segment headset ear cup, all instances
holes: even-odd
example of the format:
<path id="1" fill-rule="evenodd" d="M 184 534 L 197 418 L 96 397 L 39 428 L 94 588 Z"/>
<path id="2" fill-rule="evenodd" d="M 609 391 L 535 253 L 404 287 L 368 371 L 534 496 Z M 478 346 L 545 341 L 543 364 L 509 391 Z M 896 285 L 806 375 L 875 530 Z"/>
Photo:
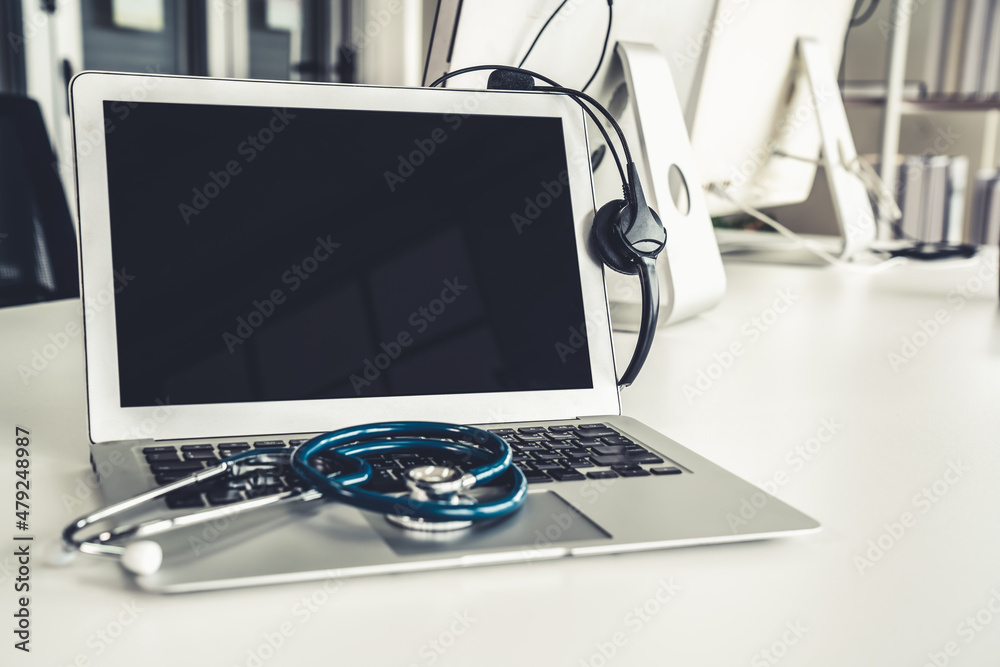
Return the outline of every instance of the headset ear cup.
<path id="1" fill-rule="evenodd" d="M 620 220 L 622 216 L 627 214 L 627 204 L 623 199 L 610 201 L 601 207 L 597 213 L 591 229 L 591 242 L 605 265 L 617 272 L 627 275 L 636 275 L 639 270 L 636 260 L 637 256 L 625 243 L 620 231 Z"/>

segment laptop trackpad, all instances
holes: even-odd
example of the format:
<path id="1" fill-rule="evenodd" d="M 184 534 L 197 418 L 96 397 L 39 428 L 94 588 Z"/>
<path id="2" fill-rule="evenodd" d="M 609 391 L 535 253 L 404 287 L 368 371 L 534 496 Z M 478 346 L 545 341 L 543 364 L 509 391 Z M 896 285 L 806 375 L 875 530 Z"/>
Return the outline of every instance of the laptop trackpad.
<path id="1" fill-rule="evenodd" d="M 415 556 L 463 550 L 506 550 L 517 547 L 534 550 L 553 547 L 565 542 L 588 541 L 611 538 L 610 534 L 565 501 L 553 491 L 530 492 L 523 506 L 513 515 L 494 521 L 478 523 L 468 528 L 454 531 L 430 532 L 403 529 L 390 523 L 382 516 L 365 513 L 373 528 L 399 556 Z"/>

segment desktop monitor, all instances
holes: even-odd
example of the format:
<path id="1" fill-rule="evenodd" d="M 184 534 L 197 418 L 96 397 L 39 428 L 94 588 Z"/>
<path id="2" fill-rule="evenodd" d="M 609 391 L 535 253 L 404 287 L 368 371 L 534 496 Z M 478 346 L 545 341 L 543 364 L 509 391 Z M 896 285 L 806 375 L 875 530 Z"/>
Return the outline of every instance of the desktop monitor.
<path id="1" fill-rule="evenodd" d="M 705 197 L 711 216 L 740 212 L 741 206 L 772 207 L 803 202 L 812 190 L 823 143 L 831 147 L 833 168 L 827 170 L 843 242 L 842 255 L 853 255 L 874 239 L 874 218 L 865 186 L 856 174 L 855 151 L 834 77 L 855 0 L 827 0 L 821 3 L 796 0 L 720 0 L 694 3 L 678 0 L 619 0 L 613 4 L 614 16 L 607 56 L 588 92 L 624 118 L 630 105 L 622 83 L 622 60 L 615 56 L 615 42 L 650 43 L 665 57 L 680 101 L 696 158 L 699 182 L 688 186 L 723 185 L 730 198 L 711 195 Z M 479 0 L 440 0 L 424 82 L 448 71 L 475 64 L 517 64 L 560 0 L 513 0 L 501 4 Z M 583 85 L 597 61 L 607 24 L 608 5 L 602 0 L 571 0 L 562 7 L 524 64 L 567 85 Z M 612 164 L 602 163 L 593 171 L 598 202 L 611 198 L 619 187 Z M 632 110 L 655 118 L 659 110 Z M 646 145 L 650 160 L 659 147 Z M 454 85 L 480 85 L 471 74 L 471 80 Z M 803 39 L 810 45 L 809 54 L 802 53 Z"/>
<path id="2" fill-rule="evenodd" d="M 424 86 L 444 73 L 475 64 L 518 64 L 539 31 L 562 0 L 508 0 L 502 3 L 489 0 L 439 0 L 425 71 Z M 687 104 L 698 75 L 706 37 L 715 12 L 715 0 L 704 2 L 656 0 L 617 0 L 613 5 L 613 25 L 608 47 L 600 72 L 586 92 L 600 98 L 608 70 L 612 68 L 614 46 L 617 40 L 653 44 L 665 55 L 675 55 L 671 67 L 678 96 L 683 106 Z M 568 0 L 548 26 L 523 65 L 571 87 L 582 88 L 597 64 L 607 27 L 608 7 L 606 0 Z M 485 87 L 488 73 L 471 73 L 465 78 L 449 81 L 446 85 L 453 87 Z"/>
<path id="3" fill-rule="evenodd" d="M 542 73 L 568 87 L 583 89 L 601 58 L 611 8 L 614 14 L 607 50 L 587 92 L 603 103 L 618 120 L 628 139 L 648 201 L 664 222 L 669 241 L 657 261 L 661 298 L 659 323 L 667 325 L 713 308 L 725 292 L 725 276 L 705 200 L 698 189 L 700 181 L 685 125 L 684 107 L 698 78 L 698 53 L 691 67 L 671 68 L 661 53 L 673 43 L 681 43 L 712 20 L 713 3 L 615 2 L 610 9 L 606 1 L 572 0 L 563 4 L 531 51 L 523 67 Z M 517 65 L 561 1 L 518 0 L 502 3 L 479 0 L 440 0 L 425 73 L 425 84 L 448 71 L 481 64 Z M 637 280 L 605 272 L 615 328 L 634 329 L 639 321 L 641 296 Z M 622 185 L 612 159 L 594 160 L 594 185 L 597 204 L 621 198 Z M 472 88 L 484 86 L 488 72 L 450 80 L 447 85 Z M 601 137 L 591 128 L 590 136 L 595 158 L 604 154 Z M 626 53 L 622 50 L 624 42 L 635 46 Z M 631 103 L 633 99 L 646 100 L 641 104 Z"/>
<path id="4" fill-rule="evenodd" d="M 698 93 L 689 103 L 689 127 L 704 183 L 726 184 L 737 199 L 759 209 L 803 202 L 813 186 L 821 141 L 817 111 L 839 101 L 839 88 L 821 87 L 819 105 L 813 100 L 797 45 L 801 38 L 811 38 L 820 44 L 828 60 L 827 69 L 832 81 L 842 55 L 843 41 L 855 0 L 825 0 L 821 2 L 804 2 L 793 0 L 718 0 L 714 20 L 717 28 L 708 47 Z M 737 206 L 712 196 L 709 207 L 715 215 L 739 212 Z"/>

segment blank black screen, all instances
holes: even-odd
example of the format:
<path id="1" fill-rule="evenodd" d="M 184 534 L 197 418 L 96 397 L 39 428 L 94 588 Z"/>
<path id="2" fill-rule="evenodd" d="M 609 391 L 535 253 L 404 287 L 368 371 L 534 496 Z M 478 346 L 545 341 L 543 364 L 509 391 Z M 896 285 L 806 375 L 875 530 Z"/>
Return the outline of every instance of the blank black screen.
<path id="1" fill-rule="evenodd" d="M 572 331 L 582 327 L 584 316 L 561 121 L 551 118 L 144 103 L 105 102 L 113 262 L 118 277 L 115 298 L 122 407 L 185 404 L 587 388 L 592 386 L 588 349 Z"/>

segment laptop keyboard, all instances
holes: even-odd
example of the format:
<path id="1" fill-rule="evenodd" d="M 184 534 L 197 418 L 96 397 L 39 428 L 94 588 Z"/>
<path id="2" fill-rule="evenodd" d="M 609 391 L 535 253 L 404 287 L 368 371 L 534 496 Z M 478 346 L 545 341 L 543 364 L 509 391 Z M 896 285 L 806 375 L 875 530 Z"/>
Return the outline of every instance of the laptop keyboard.
<path id="1" fill-rule="evenodd" d="M 584 424 L 580 425 L 562 425 L 497 429 L 490 430 L 507 441 L 513 452 L 513 460 L 526 476 L 530 484 L 580 480 L 679 474 L 681 469 L 665 463 L 661 457 L 604 424 Z"/>
<path id="2" fill-rule="evenodd" d="M 676 475 L 683 471 L 604 423 L 489 429 L 495 434 L 506 440 L 512 449 L 514 464 L 523 471 L 530 485 L 584 480 Z M 295 447 L 305 440 L 259 440 L 257 441 L 153 446 L 144 448 L 143 453 L 157 484 L 167 484 L 217 464 L 222 459 L 253 448 Z M 190 508 L 225 505 L 302 486 L 301 480 L 286 466 L 244 477 L 214 480 L 167 494 L 167 506 L 174 508 Z M 461 464 L 447 458 L 410 453 L 396 453 L 366 456 L 375 474 L 365 488 L 382 493 L 406 492 L 402 473 L 411 467 L 423 465 L 449 465 L 464 471 Z M 320 454 L 318 466 L 326 474 L 336 474 L 337 468 Z"/>

